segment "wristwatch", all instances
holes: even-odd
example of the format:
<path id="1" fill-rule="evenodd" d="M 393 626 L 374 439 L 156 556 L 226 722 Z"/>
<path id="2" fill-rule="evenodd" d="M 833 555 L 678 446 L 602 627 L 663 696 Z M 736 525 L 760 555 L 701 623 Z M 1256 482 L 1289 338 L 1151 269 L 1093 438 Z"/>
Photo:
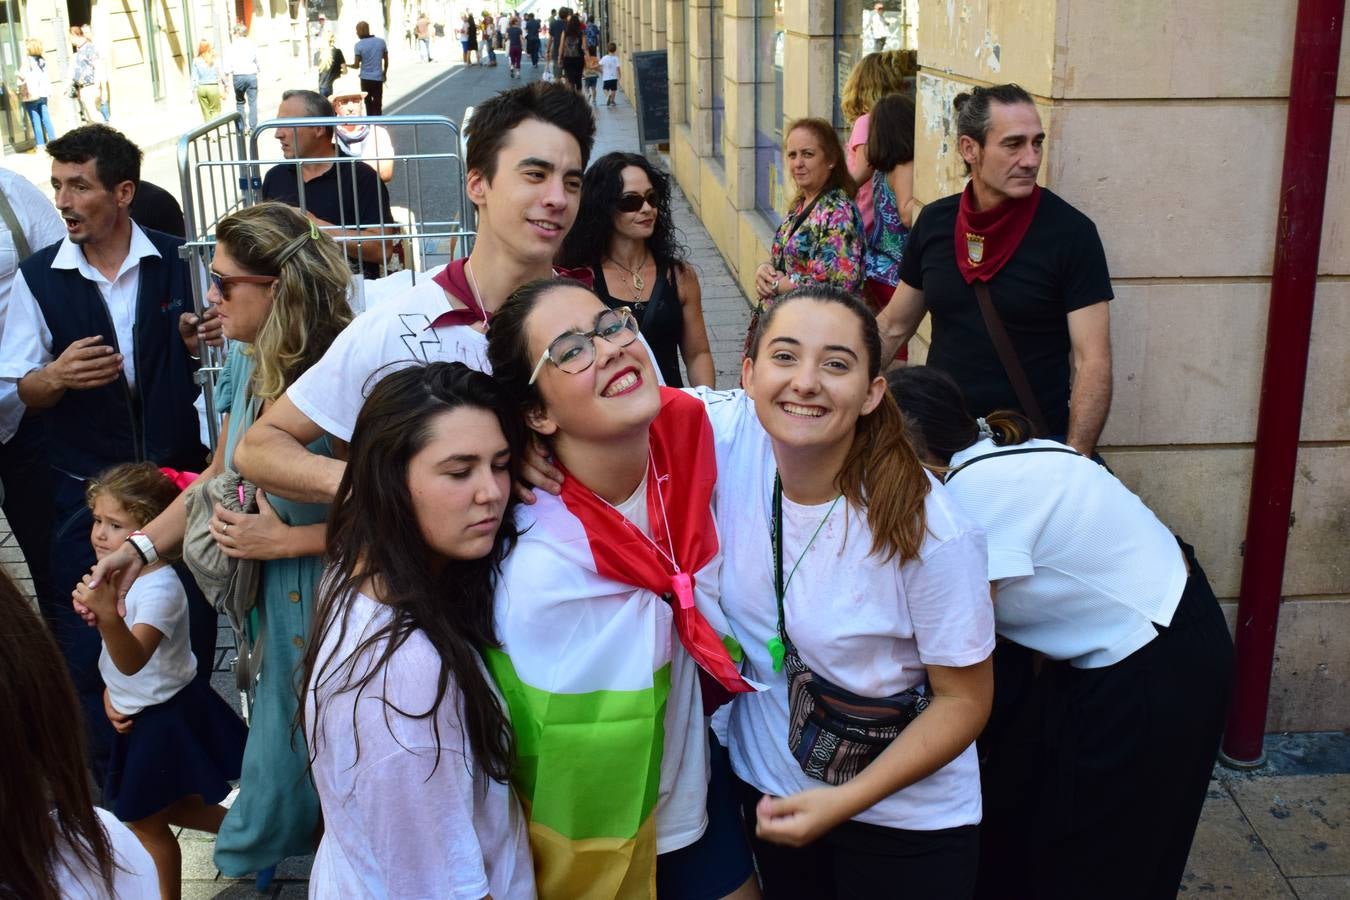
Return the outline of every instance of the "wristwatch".
<path id="1" fill-rule="evenodd" d="M 159 559 L 151 538 L 142 531 L 135 531 L 130 534 L 127 539 L 142 560 L 144 565 L 152 565 Z"/>

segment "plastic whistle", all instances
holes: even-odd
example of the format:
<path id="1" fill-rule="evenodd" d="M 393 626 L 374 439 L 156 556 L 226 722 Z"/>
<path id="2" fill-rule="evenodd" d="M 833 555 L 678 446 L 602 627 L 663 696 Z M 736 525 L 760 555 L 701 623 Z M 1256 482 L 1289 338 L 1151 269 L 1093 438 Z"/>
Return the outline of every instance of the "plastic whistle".
<path id="1" fill-rule="evenodd" d="M 774 672 L 780 672 L 783 666 L 786 650 L 785 644 L 780 637 L 774 636 L 765 643 L 770 655 Z"/>
<path id="2" fill-rule="evenodd" d="M 682 609 L 690 609 L 695 606 L 693 592 L 693 583 L 689 573 L 679 572 L 673 575 L 671 579 L 673 591 Z"/>

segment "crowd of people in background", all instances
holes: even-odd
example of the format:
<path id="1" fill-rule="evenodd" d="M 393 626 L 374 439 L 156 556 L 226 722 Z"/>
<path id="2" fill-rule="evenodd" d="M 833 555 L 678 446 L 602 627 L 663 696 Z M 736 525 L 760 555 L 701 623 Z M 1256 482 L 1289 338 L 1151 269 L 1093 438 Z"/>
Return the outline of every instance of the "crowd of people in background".
<path id="1" fill-rule="evenodd" d="M 598 80 L 612 106 L 619 87 L 617 46 L 566 7 L 541 17 L 466 12 L 452 30 L 465 64 L 545 67 L 546 75 L 479 104 L 467 133 L 464 189 L 477 217 L 473 248 L 355 316 L 352 285 L 390 271 L 392 140 L 383 125 L 334 119 L 381 115 L 389 46 L 362 21 L 350 59 L 321 28 L 318 90 L 287 90 L 276 115 L 316 123 L 277 131 L 286 162 L 265 173 L 261 202 L 215 222 L 205 317 L 194 314 L 183 242 L 133 212 L 150 192 L 136 144 L 105 123 L 47 136 L 56 206 L 0 169 L 0 203 L 11 208 L 0 243 L 0 468 L 7 516 L 29 562 L 41 620 L 0 573 L 0 711 L 4 816 L 34 824 L 0 858 L 0 888 L 24 897 L 181 895 L 180 857 L 170 825 L 215 832 L 215 866 L 266 885 L 282 859 L 314 852 L 310 896 L 555 898 L 866 897 L 996 897 L 1175 896 L 1219 745 L 1233 651 L 1217 602 L 1196 556 L 1095 455 L 1111 397 L 1108 269 L 1093 222 L 1036 182 L 1045 136 L 1033 99 L 1015 84 L 976 88 L 955 98 L 956 143 L 971 177 L 963 192 L 923 205 L 914 198 L 914 55 L 885 50 L 864 56 L 843 92 L 848 140 L 823 118 L 787 124 L 781 158 L 795 189 L 761 266 L 737 384 L 717 384 L 696 264 L 680 240 L 670 175 L 641 153 L 593 154 Z M 221 56 L 204 40 L 192 61 L 194 95 L 209 120 L 231 88 L 249 129 L 257 128 L 257 53 L 242 30 Z M 218 609 L 231 617 L 251 706 L 247 728 L 210 688 Z M 208 452 L 198 433 L 198 372 L 207 345 L 226 348 L 212 385 L 220 438 Z M 87 36 L 77 96 L 94 113 L 107 100 Z M 48 91 L 39 45 L 23 65 L 36 133 Z M 933 321 L 927 366 L 907 366 L 902 349 L 926 313 Z M 437 25 L 420 13 L 407 36 L 430 63 Z"/>

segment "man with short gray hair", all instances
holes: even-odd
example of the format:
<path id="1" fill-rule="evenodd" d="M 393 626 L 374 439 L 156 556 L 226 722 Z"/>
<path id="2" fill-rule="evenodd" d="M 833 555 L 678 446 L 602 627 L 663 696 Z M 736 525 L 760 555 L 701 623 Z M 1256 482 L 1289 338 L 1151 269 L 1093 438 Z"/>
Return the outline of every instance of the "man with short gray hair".
<path id="1" fill-rule="evenodd" d="M 955 378 L 973 415 L 980 416 L 1001 408 L 1023 411 L 1041 436 L 1063 441 L 1086 455 L 1092 455 L 1108 414 L 1112 392 L 1108 302 L 1113 296 L 1104 250 L 1092 221 L 1057 195 L 1036 185 L 1046 135 L 1032 97 L 1015 83 L 978 88 L 957 97 L 957 145 L 971 177 L 964 191 L 927 205 L 909 233 L 895 294 L 878 316 L 886 358 L 913 335 L 926 312 L 933 316 L 928 363 Z"/>

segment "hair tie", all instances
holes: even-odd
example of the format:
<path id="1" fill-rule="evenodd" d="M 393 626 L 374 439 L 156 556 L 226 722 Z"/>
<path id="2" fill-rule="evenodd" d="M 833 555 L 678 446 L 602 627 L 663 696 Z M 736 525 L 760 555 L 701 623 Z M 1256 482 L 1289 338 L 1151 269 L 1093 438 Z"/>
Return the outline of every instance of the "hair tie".
<path id="1" fill-rule="evenodd" d="M 159 471 L 175 485 L 180 492 L 188 487 L 198 478 L 198 473 L 183 472 L 167 467 L 160 467 Z"/>
<path id="2" fill-rule="evenodd" d="M 977 417 L 976 422 L 980 435 L 987 438 L 994 438 L 995 436 L 994 432 L 984 417 Z"/>

